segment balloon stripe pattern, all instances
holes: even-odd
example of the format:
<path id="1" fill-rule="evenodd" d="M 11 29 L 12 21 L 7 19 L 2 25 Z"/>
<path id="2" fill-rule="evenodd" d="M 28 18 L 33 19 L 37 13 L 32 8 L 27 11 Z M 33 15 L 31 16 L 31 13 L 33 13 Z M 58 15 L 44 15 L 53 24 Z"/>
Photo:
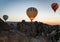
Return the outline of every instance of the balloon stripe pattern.
<path id="1" fill-rule="evenodd" d="M 60 6 L 56 3 L 52 3 L 52 5 L 51 6 L 54 11 L 55 13 L 58 8 Z"/>
<path id="2" fill-rule="evenodd" d="M 6 21 L 8 18 L 8 16 L 7 15 L 3 15 L 3 19 Z"/>
<path id="3" fill-rule="evenodd" d="M 26 12 L 32 23 L 32 20 L 36 17 L 38 12 L 36 8 L 32 7 L 31 7 L 27 9 L 27 12 Z"/>

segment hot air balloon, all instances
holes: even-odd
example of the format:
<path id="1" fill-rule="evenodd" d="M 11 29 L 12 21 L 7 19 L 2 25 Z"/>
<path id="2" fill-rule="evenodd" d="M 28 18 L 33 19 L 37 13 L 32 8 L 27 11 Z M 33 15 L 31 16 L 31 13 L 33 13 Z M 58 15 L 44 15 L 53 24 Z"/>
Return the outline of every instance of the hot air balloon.
<path id="1" fill-rule="evenodd" d="M 59 6 L 58 3 L 52 3 L 51 6 L 54 11 L 55 13 L 56 11 L 57 10 Z"/>
<path id="2" fill-rule="evenodd" d="M 32 20 L 36 17 L 38 12 L 36 8 L 32 7 L 28 8 L 26 12 L 28 17 L 29 17 L 31 21 L 32 23 Z"/>
<path id="3" fill-rule="evenodd" d="M 3 19 L 6 21 L 8 19 L 8 15 L 3 15 Z"/>

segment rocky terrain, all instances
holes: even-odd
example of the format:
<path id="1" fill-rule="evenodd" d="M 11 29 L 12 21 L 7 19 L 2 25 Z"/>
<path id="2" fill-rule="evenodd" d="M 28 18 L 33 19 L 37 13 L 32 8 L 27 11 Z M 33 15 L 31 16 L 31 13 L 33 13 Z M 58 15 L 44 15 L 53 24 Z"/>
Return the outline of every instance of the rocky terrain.
<path id="1" fill-rule="evenodd" d="M 60 34 L 60 25 L 50 25 L 40 22 L 34 21 L 36 22 L 25 22 L 25 20 L 21 21 L 23 22 L 19 22 L 14 26 L 15 25 L 11 23 L 9 24 L 8 22 L 4 22 L 1 18 L 0 21 L 0 42 L 59 42 Z"/>

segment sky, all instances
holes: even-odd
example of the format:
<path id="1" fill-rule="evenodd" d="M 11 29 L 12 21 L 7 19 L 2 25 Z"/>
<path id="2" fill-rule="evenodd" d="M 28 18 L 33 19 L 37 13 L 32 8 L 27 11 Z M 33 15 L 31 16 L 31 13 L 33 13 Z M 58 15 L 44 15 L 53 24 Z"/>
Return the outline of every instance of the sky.
<path id="1" fill-rule="evenodd" d="M 14 21 L 12 22 L 17 21 L 15 22 L 19 21 L 18 22 L 23 20 L 28 21 L 30 21 L 29 17 L 27 16 L 26 11 L 29 7 L 34 7 L 38 10 L 38 14 L 37 15 L 34 19 L 33 21 L 43 22 L 49 24 L 60 24 L 60 7 L 58 8 L 56 12 L 53 11 L 51 7 L 51 4 L 55 2 L 59 4 L 59 7 L 60 5 L 60 0 L 0 0 L 0 18 L 4 19 L 3 18 L 3 15 L 8 15 L 10 17 L 6 20 L 9 21 Z"/>

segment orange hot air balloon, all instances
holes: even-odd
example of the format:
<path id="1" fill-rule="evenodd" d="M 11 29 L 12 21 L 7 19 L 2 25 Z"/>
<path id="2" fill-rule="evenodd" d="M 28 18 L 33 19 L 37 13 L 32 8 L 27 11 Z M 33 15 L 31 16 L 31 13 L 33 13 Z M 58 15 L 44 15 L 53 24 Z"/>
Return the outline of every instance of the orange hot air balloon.
<path id="1" fill-rule="evenodd" d="M 56 11 L 57 10 L 59 6 L 58 3 L 52 3 L 52 5 L 51 6 L 54 11 L 55 13 Z"/>
<path id="2" fill-rule="evenodd" d="M 38 12 L 36 8 L 32 7 L 28 8 L 26 12 L 32 23 L 32 20 L 36 17 Z"/>

